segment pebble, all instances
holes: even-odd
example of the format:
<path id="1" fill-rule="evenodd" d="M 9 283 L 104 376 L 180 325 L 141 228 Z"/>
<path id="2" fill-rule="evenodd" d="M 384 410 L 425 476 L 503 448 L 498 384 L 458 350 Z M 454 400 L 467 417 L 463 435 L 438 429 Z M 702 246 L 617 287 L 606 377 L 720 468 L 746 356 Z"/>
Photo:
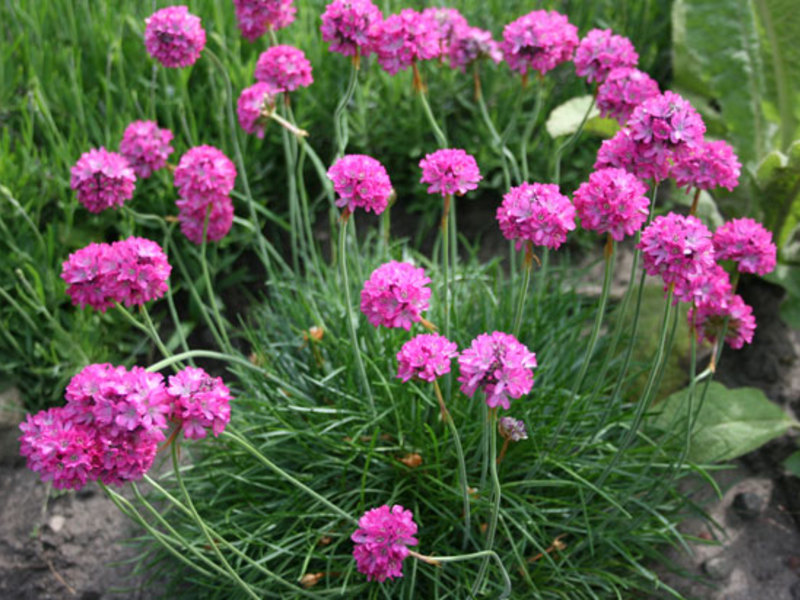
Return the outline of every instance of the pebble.
<path id="1" fill-rule="evenodd" d="M 726 557 L 722 555 L 719 555 L 708 559 L 703 564 L 703 569 L 708 576 L 714 580 L 721 581 L 727 578 L 733 570 L 733 563 Z"/>
<path id="2" fill-rule="evenodd" d="M 59 533 L 63 528 L 65 524 L 66 520 L 63 516 L 59 515 L 53 515 L 48 522 L 49 528 L 55 533 Z"/>
<path id="3" fill-rule="evenodd" d="M 761 513 L 764 507 L 764 502 L 760 496 L 751 492 L 741 492 L 734 497 L 732 505 L 734 511 L 742 520 L 752 520 L 758 517 Z"/>

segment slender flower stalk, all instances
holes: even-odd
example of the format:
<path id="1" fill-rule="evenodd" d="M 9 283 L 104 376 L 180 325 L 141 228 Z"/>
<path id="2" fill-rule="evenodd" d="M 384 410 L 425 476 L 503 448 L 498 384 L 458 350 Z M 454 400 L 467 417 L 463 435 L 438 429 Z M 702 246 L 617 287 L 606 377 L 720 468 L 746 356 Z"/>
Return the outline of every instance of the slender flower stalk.
<path id="1" fill-rule="evenodd" d="M 531 112 L 527 117 L 520 144 L 520 153 L 522 172 L 522 181 L 528 181 L 529 177 L 528 154 L 528 142 L 536 126 L 543 104 L 545 81 L 543 76 L 539 73 L 537 84 L 536 98 L 534 107 Z"/>
<path id="2" fill-rule="evenodd" d="M 444 307 L 444 316 L 443 320 L 445 337 L 449 337 L 450 331 L 450 311 L 451 283 L 449 265 L 450 267 L 450 254 L 449 252 L 450 238 L 448 227 L 448 219 L 452 198 L 452 194 L 446 194 L 443 200 L 443 212 L 441 222 L 442 256 L 442 269 L 444 281 L 444 299 L 443 303 Z"/>
<path id="3" fill-rule="evenodd" d="M 525 257 L 523 263 L 523 280 L 522 287 L 519 294 L 512 333 L 515 337 L 519 337 L 527 294 L 530 284 L 533 262 L 536 257 L 533 252 L 533 243 L 527 240 L 525 248 Z"/>
<path id="4" fill-rule="evenodd" d="M 497 458 L 497 407 L 489 409 L 489 418 L 484 425 L 490 429 L 489 436 L 490 440 L 488 461 L 493 487 L 491 512 L 487 531 L 486 552 L 493 550 L 497 527 L 501 497 L 501 488 L 497 470 L 498 465 Z M 478 574 L 472 588 L 472 595 L 475 596 L 481 590 L 490 558 L 487 553 L 479 569 Z"/>
<path id="5" fill-rule="evenodd" d="M 554 163 L 553 180 L 556 184 L 560 184 L 561 164 L 561 160 L 564 152 L 580 137 L 592 111 L 595 107 L 596 101 L 594 95 L 578 127 L 556 150 L 554 157 Z"/>
<path id="6" fill-rule="evenodd" d="M 421 89 L 417 95 L 420 99 L 424 112 L 428 120 L 439 147 L 443 149 L 448 147 L 447 137 L 438 124 L 434 116 L 427 98 L 427 94 L 424 89 Z M 417 69 L 416 63 L 414 63 L 414 71 L 419 77 Z"/>
<path id="7" fill-rule="evenodd" d="M 497 564 L 503 577 L 504 584 L 504 588 L 497 600 L 503 600 L 511 595 L 511 581 L 508 572 L 499 556 L 495 551 L 490 549 L 468 554 L 451 556 L 433 556 L 423 555 L 415 551 L 409 549 L 408 555 L 427 564 L 438 566 L 450 562 L 458 562 L 483 558 L 484 560 L 493 559 Z"/>
<path id="8" fill-rule="evenodd" d="M 358 75 L 360 68 L 360 52 L 357 47 L 351 66 L 348 84 L 344 95 L 338 103 L 334 113 L 334 130 L 337 150 L 334 161 L 344 156 L 349 139 L 348 116 L 347 108 L 356 90 L 358 79 Z"/>
<path id="9" fill-rule="evenodd" d="M 209 217 L 211 210 L 211 205 L 209 204 L 206 209 L 203 230 L 201 249 L 201 263 L 207 291 L 212 310 L 217 324 L 217 328 L 223 340 L 224 345 L 223 349 L 230 352 L 232 348 L 227 332 L 225 324 L 221 316 L 212 284 L 207 257 L 207 238 Z"/>

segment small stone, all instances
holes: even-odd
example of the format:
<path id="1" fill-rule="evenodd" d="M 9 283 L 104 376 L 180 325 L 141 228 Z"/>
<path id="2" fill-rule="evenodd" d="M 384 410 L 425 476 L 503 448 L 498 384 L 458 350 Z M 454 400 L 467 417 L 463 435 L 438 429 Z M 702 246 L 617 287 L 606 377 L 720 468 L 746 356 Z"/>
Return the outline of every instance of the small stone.
<path id="1" fill-rule="evenodd" d="M 742 520 L 752 520 L 758 517 L 761 513 L 764 507 L 764 502 L 760 496 L 751 492 L 743 492 L 735 495 L 732 505 L 734 511 Z"/>
<path id="2" fill-rule="evenodd" d="M 727 557 L 720 555 L 708 559 L 704 562 L 702 567 L 705 573 L 711 578 L 718 581 L 725 580 L 730 575 L 733 570 L 733 563 Z"/>
<path id="3" fill-rule="evenodd" d="M 65 524 L 66 520 L 63 516 L 59 515 L 53 515 L 48 522 L 49 528 L 55 533 L 60 532 L 63 528 Z"/>

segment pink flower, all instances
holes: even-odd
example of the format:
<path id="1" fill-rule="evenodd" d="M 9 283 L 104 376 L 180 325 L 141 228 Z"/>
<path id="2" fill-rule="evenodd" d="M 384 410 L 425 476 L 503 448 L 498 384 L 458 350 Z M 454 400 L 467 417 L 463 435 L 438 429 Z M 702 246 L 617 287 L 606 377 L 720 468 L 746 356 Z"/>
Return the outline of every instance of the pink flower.
<path id="1" fill-rule="evenodd" d="M 571 58 L 578 43 L 577 28 L 569 22 L 566 16 L 554 11 L 537 10 L 521 17 L 505 26 L 501 46 L 504 57 L 510 68 L 524 75 L 530 70 L 537 70 L 543 74 Z"/>
<path id="2" fill-rule="evenodd" d="M 515 442 L 528 439 L 528 436 L 524 421 L 515 419 L 509 416 L 500 417 L 498 424 L 498 429 L 501 436 Z"/>
<path id="3" fill-rule="evenodd" d="M 631 131 L 626 127 L 617 132 L 612 138 L 602 142 L 594 166 L 595 170 L 606 168 L 621 168 L 641 179 L 652 179 L 659 182 L 669 175 L 671 153 L 662 145 L 657 147 L 657 152 L 648 154 L 650 146 L 633 141 Z"/>
<path id="4" fill-rule="evenodd" d="M 725 299 L 701 303 L 689 310 L 688 319 L 690 325 L 696 328 L 698 339 L 701 343 L 705 339 L 714 344 L 722 331 L 726 317 L 728 320 L 725 340 L 732 349 L 741 349 L 745 343 L 751 344 L 756 326 L 755 318 L 752 313 L 752 308 L 745 303 L 739 295 L 728 295 Z"/>
<path id="5" fill-rule="evenodd" d="M 713 241 L 716 260 L 732 260 L 738 263 L 738 271 L 746 273 L 755 273 L 763 276 L 772 271 L 776 265 L 776 246 L 772 240 L 772 234 L 759 223 L 749 217 L 730 220 L 718 228 L 714 234 Z"/>
<path id="6" fill-rule="evenodd" d="M 575 229 L 575 208 L 568 198 L 560 193 L 557 184 L 523 183 L 519 186 L 513 187 L 505 194 L 496 214 L 501 231 L 507 240 L 515 240 L 517 250 L 521 249 L 525 241 L 535 245 L 557 249 L 566 239 L 567 232 Z"/>
<path id="7" fill-rule="evenodd" d="M 294 21 L 296 9 L 293 5 L 293 0 L 233 0 L 238 26 L 243 36 L 251 42 L 263 35 L 270 29 L 276 31 L 289 25 Z"/>
<path id="8" fill-rule="evenodd" d="M 476 189 L 478 183 L 482 178 L 474 158 L 461 149 L 442 149 L 426 155 L 419 163 L 422 173 L 421 183 L 428 183 L 427 193 L 439 193 L 443 196 L 454 195 L 462 196 L 468 191 Z"/>
<path id="9" fill-rule="evenodd" d="M 500 46 L 493 38 L 491 32 L 475 27 L 460 27 L 455 30 L 451 38 L 449 46 L 449 59 L 451 68 L 459 68 L 462 72 L 466 72 L 467 68 L 477 60 L 484 58 L 490 58 L 496 65 L 500 63 L 503 57 Z"/>
<path id="10" fill-rule="evenodd" d="M 581 40 L 575 52 L 574 60 L 577 76 L 586 77 L 589 83 L 594 82 L 603 83 L 612 69 L 624 67 L 635 67 L 638 62 L 638 55 L 629 39 L 622 36 L 613 34 L 612 30 L 593 29 Z"/>
<path id="11" fill-rule="evenodd" d="M 237 114 L 240 125 L 247 133 L 256 135 L 260 138 L 264 137 L 265 128 L 268 118 L 264 113 L 270 113 L 274 110 L 276 102 L 276 92 L 270 84 L 259 82 L 242 90 L 237 102 Z"/>
<path id="12" fill-rule="evenodd" d="M 200 439 L 206 437 L 206 431 L 209 427 L 215 437 L 222 433 L 230 419 L 230 392 L 220 377 L 211 378 L 203 369 L 192 367 L 185 367 L 181 372 L 169 377 L 168 395 L 173 403 L 173 418 L 179 422 L 187 439 Z"/>
<path id="13" fill-rule="evenodd" d="M 466 19 L 457 9 L 449 8 L 431 7 L 423 10 L 422 13 L 423 18 L 429 19 L 434 23 L 438 33 L 440 49 L 440 55 L 444 56 L 449 53 L 449 49 L 458 30 L 468 27 L 468 23 Z"/>
<path id="14" fill-rule="evenodd" d="M 429 308 L 430 289 L 426 287 L 431 281 L 425 274 L 424 269 L 405 262 L 390 261 L 376 268 L 365 283 L 361 293 L 361 310 L 373 326 L 401 327 L 408 331 L 412 323 L 421 321 L 421 313 Z"/>
<path id="15" fill-rule="evenodd" d="M 306 87 L 313 83 L 311 64 L 300 49 L 286 45 L 277 45 L 269 48 L 259 56 L 255 69 L 255 79 L 271 86 L 274 92 L 291 92 L 300 87 Z"/>
<path id="16" fill-rule="evenodd" d="M 642 251 L 643 265 L 647 273 L 653 276 L 661 276 L 665 284 L 682 284 L 687 279 L 692 279 L 706 270 L 711 269 L 714 263 L 713 247 L 710 232 L 700 220 L 693 216 L 684 216 L 673 213 L 656 217 L 650 225 L 644 229 L 638 246 Z"/>
<path id="17" fill-rule="evenodd" d="M 608 73 L 602 84 L 598 87 L 596 99 L 598 108 L 602 116 L 614 118 L 621 124 L 625 124 L 637 106 L 646 100 L 659 95 L 660 91 L 657 83 L 646 73 L 634 68 L 621 67 L 615 68 Z"/>
<path id="18" fill-rule="evenodd" d="M 731 146 L 724 141 L 701 141 L 697 146 L 679 155 L 671 169 L 671 173 L 679 187 L 693 187 L 706 190 L 718 187 L 723 187 L 731 191 L 737 186 L 741 170 L 741 166 Z"/>
<path id="19" fill-rule="evenodd" d="M 701 143 L 705 130 L 705 126 L 700 116 L 690 103 L 671 91 L 667 91 L 660 95 L 647 99 L 635 108 L 628 122 L 632 139 L 644 145 L 644 154 L 648 156 L 656 154 L 662 147 L 676 152 L 691 148 Z"/>
<path id="20" fill-rule="evenodd" d="M 110 244 L 91 244 L 69 255 L 68 259 L 63 262 L 61 277 L 68 285 L 66 292 L 72 300 L 73 304 L 84 308 L 88 305 L 97 310 L 104 312 L 115 303 L 117 296 L 115 281 L 115 276 L 117 264 Z"/>
<path id="21" fill-rule="evenodd" d="M 458 354 L 456 344 L 441 335 L 435 333 L 431 334 L 420 334 L 405 343 L 397 354 L 398 366 L 398 372 L 397 377 L 406 382 L 412 378 L 433 382 L 438 377 L 450 372 L 450 361 Z"/>
<path id="22" fill-rule="evenodd" d="M 369 30 L 376 23 L 382 20 L 382 12 L 369 0 L 335 0 L 326 6 L 325 12 L 321 16 L 322 23 L 321 27 L 322 39 L 331 43 L 330 50 L 346 56 L 352 56 L 364 52 L 369 42 Z"/>
<path id="23" fill-rule="evenodd" d="M 506 410 L 510 408 L 509 398 L 519 398 L 531 391 L 534 381 L 533 369 L 537 367 L 536 354 L 531 352 L 512 335 L 496 331 L 491 334 L 480 334 L 472 343 L 470 347 L 462 351 L 458 358 L 460 373 L 458 380 L 461 384 L 461 391 L 470 397 L 479 389 L 485 394 L 487 405 L 492 408 L 501 406 Z"/>
<path id="24" fill-rule="evenodd" d="M 357 563 L 358 572 L 366 575 L 369 581 L 377 580 L 382 583 L 387 578 L 402 577 L 402 563 L 409 553 L 407 546 L 417 545 L 418 541 L 414 536 L 417 532 L 417 525 L 413 522 L 413 513 L 399 505 L 392 505 L 391 510 L 387 504 L 383 506 L 368 510 L 359 520 L 359 528 L 352 534 L 351 539 L 355 544 L 353 555 Z"/>
<path id="25" fill-rule="evenodd" d="M 168 156 L 173 152 L 173 148 L 169 145 L 174 136 L 169 129 L 160 129 L 155 121 L 133 121 L 125 130 L 120 146 L 120 152 L 127 160 L 137 177 L 148 178 L 155 171 L 165 167 Z"/>
<path id="26" fill-rule="evenodd" d="M 146 24 L 144 39 L 146 48 L 149 54 L 164 66 L 172 68 L 190 66 L 198 59 L 206 43 L 206 35 L 199 17 L 191 14 L 186 6 L 170 6 L 157 11 L 145 20 Z"/>
<path id="27" fill-rule="evenodd" d="M 233 162 L 215 147 L 204 145 L 191 148 L 181 158 L 174 172 L 174 184 L 178 189 L 178 193 L 182 198 L 196 203 L 197 207 L 206 205 L 214 198 L 220 196 L 227 196 L 233 190 L 237 173 Z"/>
<path id="28" fill-rule="evenodd" d="M 76 191 L 77 198 L 91 213 L 98 213 L 108 208 L 122 206 L 125 201 L 132 198 L 135 187 L 136 177 L 133 170 L 126 159 L 120 154 L 108 151 L 102 148 L 92 149 L 82 155 L 77 162 L 71 169 L 70 187 Z"/>
<path id="29" fill-rule="evenodd" d="M 679 301 L 697 305 L 720 300 L 729 296 L 732 292 L 732 287 L 728 273 L 715 262 L 710 268 L 704 269 L 695 275 L 684 278 L 679 278 L 675 283 L 674 295 L 676 302 Z"/>
<path id="30" fill-rule="evenodd" d="M 206 221 L 206 215 L 208 211 L 208 219 L 206 233 L 206 241 L 217 242 L 226 236 L 232 227 L 234 210 L 231 197 L 223 195 L 213 195 L 205 205 L 199 205 L 195 202 L 183 199 L 176 200 L 176 204 L 179 210 L 178 215 L 182 233 L 193 243 L 201 246 L 203 239 L 203 231 Z"/>
<path id="31" fill-rule="evenodd" d="M 352 212 L 357 207 L 363 208 L 368 212 L 372 211 L 377 215 L 382 213 L 386 208 L 393 192 L 391 182 L 385 168 L 380 162 L 370 156 L 362 155 L 345 155 L 334 163 L 327 172 L 339 197 L 336 201 L 336 205 Z"/>
<path id="32" fill-rule="evenodd" d="M 601 234 L 607 233 L 619 242 L 626 236 L 632 235 L 639 230 L 646 220 L 650 201 L 645 197 L 646 185 L 633 175 L 621 169 L 607 168 L 590 173 L 589 181 L 582 183 L 574 195 L 574 204 L 583 228 L 595 231 Z"/>
<path id="33" fill-rule="evenodd" d="M 440 40 L 437 23 L 429 16 L 424 16 L 420 13 L 412 9 L 404 9 L 399 14 L 395 14 L 373 24 L 369 32 L 370 41 L 369 46 L 371 51 L 377 55 L 377 60 L 383 69 L 392 75 L 411 66 L 414 61 L 432 59 L 440 54 Z"/>

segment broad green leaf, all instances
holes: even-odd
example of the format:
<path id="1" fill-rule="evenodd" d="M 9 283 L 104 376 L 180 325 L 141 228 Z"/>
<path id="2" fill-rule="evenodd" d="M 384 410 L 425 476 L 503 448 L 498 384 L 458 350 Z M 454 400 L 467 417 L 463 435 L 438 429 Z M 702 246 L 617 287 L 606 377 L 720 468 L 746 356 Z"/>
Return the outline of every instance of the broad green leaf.
<path id="1" fill-rule="evenodd" d="M 789 147 L 786 153 L 776 150 L 769 153 L 760 163 L 756 172 L 756 181 L 760 191 L 761 202 L 765 216 L 765 224 L 774 234 L 779 247 L 786 243 L 793 229 L 800 221 L 800 140 L 796 140 Z"/>
<path id="2" fill-rule="evenodd" d="M 599 110 L 593 104 L 595 99 L 590 95 L 586 95 L 572 98 L 552 110 L 545 125 L 548 134 L 553 138 L 571 134 L 577 131 L 586 117 L 587 112 L 591 106 L 591 111 L 587 119 L 591 119 L 599 115 Z"/>
<path id="3" fill-rule="evenodd" d="M 780 407 L 768 400 L 761 390 L 754 388 L 729 389 L 716 382 L 711 382 L 703 404 L 699 412 L 692 432 L 689 459 L 698 463 L 722 462 L 731 460 L 755 449 L 775 438 L 784 434 L 793 426 L 800 425 L 788 417 Z M 662 429 L 671 428 L 685 428 L 688 409 L 688 388 L 667 397 L 659 406 L 661 411 L 654 421 L 654 425 Z M 703 385 L 696 387 L 693 411 L 697 409 Z"/>

